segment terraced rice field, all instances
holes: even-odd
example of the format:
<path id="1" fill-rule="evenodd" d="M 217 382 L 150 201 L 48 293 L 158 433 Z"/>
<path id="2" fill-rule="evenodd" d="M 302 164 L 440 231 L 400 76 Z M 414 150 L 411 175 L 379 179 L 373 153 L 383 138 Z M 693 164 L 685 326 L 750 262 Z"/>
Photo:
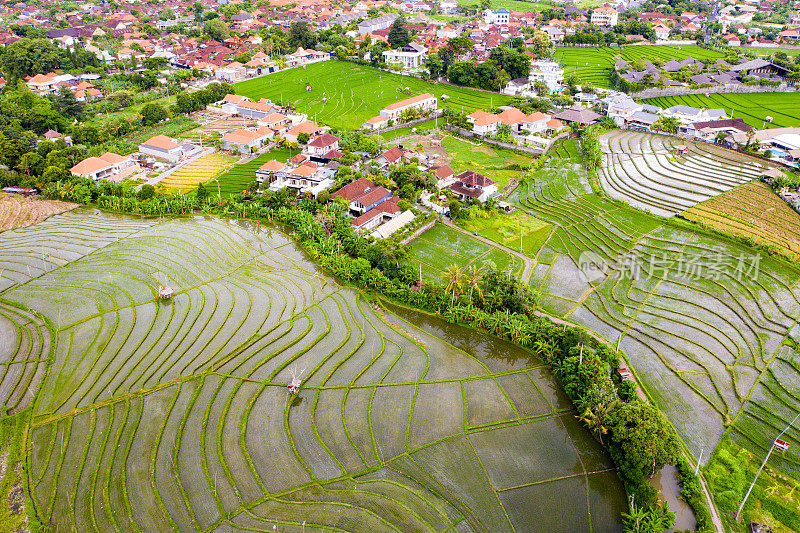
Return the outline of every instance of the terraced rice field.
<path id="1" fill-rule="evenodd" d="M 680 214 L 686 218 L 738 237 L 751 238 L 758 244 L 777 247 L 781 253 L 793 259 L 800 259 L 800 215 L 774 193 L 768 185 L 758 180 L 740 186 L 716 197 L 699 204 Z"/>
<path id="2" fill-rule="evenodd" d="M 408 262 L 423 278 L 441 283 L 443 271 L 448 267 L 454 264 L 463 269 L 474 264 L 480 268 L 495 268 L 502 271 L 507 271 L 514 275 L 520 275 L 524 266 L 521 260 L 516 256 L 473 238 L 470 235 L 438 223 L 434 227 L 415 240 L 411 246 L 410 255 Z"/>
<path id="3" fill-rule="evenodd" d="M 296 154 L 284 149 L 276 149 L 261 155 L 250 162 L 234 166 L 218 177 L 219 183 L 219 193 L 224 197 L 240 193 L 248 187 L 256 178 L 255 171 L 268 161 L 274 159 L 281 162 L 285 162 Z M 216 188 L 216 181 L 208 185 L 211 194 Z"/>
<path id="4" fill-rule="evenodd" d="M 0 193 L 0 231 L 32 225 L 49 217 L 75 208 L 77 204 L 65 202 L 46 200 L 35 198 L 28 198 L 15 194 Z"/>
<path id="5" fill-rule="evenodd" d="M 721 53 L 701 48 L 695 45 L 630 45 L 621 47 L 584 48 L 566 47 L 557 47 L 553 58 L 564 66 L 566 78 L 574 73 L 578 78 L 580 83 L 587 83 L 597 87 L 611 88 L 610 77 L 615 62 L 620 59 L 631 61 L 638 59 L 655 60 L 666 62 L 672 59 L 681 60 L 690 56 L 699 60 L 706 58 L 718 58 L 725 57 Z"/>
<path id="6" fill-rule="evenodd" d="M 327 61 L 312 64 L 304 68 L 295 68 L 235 84 L 237 94 L 244 95 L 257 102 L 262 97 L 274 102 L 294 105 L 298 111 L 308 114 L 311 119 L 336 128 L 359 129 L 365 121 L 379 114 L 380 110 L 392 103 L 427 92 L 436 95 L 440 108 L 447 107 L 468 113 L 480 109 L 509 104 L 512 97 L 466 88 L 434 83 L 383 71 L 370 67 L 347 62 Z M 407 87 L 411 89 L 408 95 L 398 91 Z M 310 82 L 313 91 L 307 92 L 306 86 Z M 442 95 L 447 95 L 450 99 L 442 100 Z"/>
<path id="7" fill-rule="evenodd" d="M 767 165 L 761 161 L 706 143 L 695 143 L 676 138 L 621 130 L 614 130 L 601 136 L 600 141 L 604 155 L 599 177 L 604 190 L 611 196 L 659 216 L 671 216 L 760 176 Z M 688 149 L 688 155 L 678 155 L 675 149 L 675 145 L 685 145 Z"/>
<path id="8" fill-rule="evenodd" d="M 34 514 L 54 531 L 167 531 L 171 530 L 258 531 L 415 531 L 419 530 L 530 531 L 619 531 L 619 513 L 625 509 L 624 492 L 600 446 L 579 426 L 571 406 L 544 368 L 528 353 L 473 331 L 445 324 L 430 316 L 376 306 L 358 293 L 324 277 L 283 233 L 241 221 L 224 221 L 205 217 L 159 220 L 112 216 L 81 208 L 33 226 L 0 234 L 2 285 L 0 296 L 0 346 L 21 346 L 11 352 L 2 348 L 4 370 L 0 397 L 7 409 L 32 408 L 26 472 Z M 303 387 L 294 400 L 285 391 L 292 369 L 302 373 Z M 176 291 L 171 301 L 160 301 L 156 290 L 165 281 Z M 11 366 L 25 368 L 24 378 L 14 377 Z M 53 358 L 46 376 L 42 358 Z"/>
<path id="9" fill-rule="evenodd" d="M 644 102 L 664 108 L 676 105 L 684 105 L 705 108 L 723 108 L 729 116 L 742 119 L 748 124 L 758 129 L 773 127 L 785 127 L 796 126 L 800 118 L 800 95 L 796 93 L 710 93 L 708 97 L 704 95 L 685 95 L 645 99 Z M 774 118 L 771 123 L 765 121 L 767 116 Z"/>
<path id="10" fill-rule="evenodd" d="M 652 397 L 668 416 L 695 455 L 700 448 L 712 449 L 727 426 L 734 423 L 736 434 L 751 447 L 762 446 L 774 439 L 772 428 L 787 423 L 800 406 L 797 390 L 800 380 L 792 350 L 782 343 L 800 315 L 799 270 L 767 257 L 753 257 L 750 248 L 693 232 L 676 224 L 670 224 L 630 207 L 599 198 L 593 194 L 584 174 L 573 167 L 575 159 L 553 156 L 532 183 L 513 197 L 520 207 L 536 217 L 554 225 L 556 230 L 540 251 L 531 284 L 541 294 L 540 305 L 551 314 L 581 324 L 621 347 Z M 783 457 L 788 471 L 796 476 L 800 470 L 800 431 L 794 430 L 788 434 L 794 445 Z M 598 254 L 590 258 L 606 268 L 584 275 L 578 266 L 587 261 L 586 251 Z M 766 432 L 755 421 L 767 420 L 771 428 Z"/>
<path id="11" fill-rule="evenodd" d="M 159 182 L 159 185 L 167 189 L 190 190 L 196 188 L 198 183 L 204 183 L 217 176 L 225 170 L 231 167 L 239 158 L 217 153 L 211 153 L 200 158 L 182 167 Z"/>

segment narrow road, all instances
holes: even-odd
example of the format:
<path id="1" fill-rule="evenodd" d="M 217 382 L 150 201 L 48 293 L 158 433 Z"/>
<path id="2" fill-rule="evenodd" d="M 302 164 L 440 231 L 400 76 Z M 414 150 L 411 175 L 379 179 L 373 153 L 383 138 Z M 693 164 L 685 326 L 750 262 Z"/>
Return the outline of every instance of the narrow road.
<path id="1" fill-rule="evenodd" d="M 522 284 L 528 285 L 534 264 L 533 259 L 519 252 L 479 235 L 474 234 L 459 227 L 447 218 L 440 219 L 447 226 L 453 229 L 469 236 L 484 243 L 500 249 L 513 255 L 521 259 L 524 263 L 524 268 L 521 277 Z"/>

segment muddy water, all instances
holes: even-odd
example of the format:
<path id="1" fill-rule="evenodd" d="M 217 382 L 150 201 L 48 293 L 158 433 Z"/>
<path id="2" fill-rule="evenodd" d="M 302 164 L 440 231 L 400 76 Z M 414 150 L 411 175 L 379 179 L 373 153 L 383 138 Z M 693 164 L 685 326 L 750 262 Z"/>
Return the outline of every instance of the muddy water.
<path id="1" fill-rule="evenodd" d="M 613 468 L 613 463 L 606 452 L 575 418 L 571 404 L 546 367 L 531 353 L 514 345 L 472 329 L 450 324 L 433 315 L 385 304 L 390 313 L 385 316 L 391 320 L 393 315 L 475 357 L 492 372 L 512 372 L 516 369 L 528 368 L 538 387 L 557 411 L 564 412 L 560 433 L 536 432 L 534 437 L 526 441 L 524 453 L 545 464 L 552 455 L 552 450 L 570 442 L 580 457 L 580 462 L 561 474 L 568 478 L 524 486 L 507 491 L 499 490 L 497 494 L 518 531 L 576 532 L 580 531 L 621 532 L 621 513 L 628 509 L 624 488 Z M 437 354 L 430 353 L 432 360 Z"/>
<path id="2" fill-rule="evenodd" d="M 659 490 L 663 499 L 669 504 L 669 508 L 676 513 L 676 520 L 675 529 L 670 531 L 694 530 L 696 527 L 696 520 L 692 509 L 683 500 L 679 498 L 680 488 L 677 469 L 671 465 L 667 465 L 658 473 L 654 477 L 651 482 L 655 488 Z"/>

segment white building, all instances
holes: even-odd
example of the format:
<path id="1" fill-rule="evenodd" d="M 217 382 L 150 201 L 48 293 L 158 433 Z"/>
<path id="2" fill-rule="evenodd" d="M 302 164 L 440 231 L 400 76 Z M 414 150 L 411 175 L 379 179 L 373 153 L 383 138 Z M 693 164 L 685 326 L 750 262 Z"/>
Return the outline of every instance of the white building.
<path id="1" fill-rule="evenodd" d="M 484 21 L 488 24 L 501 25 L 508 25 L 509 21 L 510 13 L 508 9 L 502 8 L 495 11 L 492 11 L 488 9 L 483 12 L 484 17 Z"/>
<path id="2" fill-rule="evenodd" d="M 358 24 L 358 28 L 359 34 L 367 34 L 379 30 L 389 28 L 400 15 L 397 13 L 387 13 L 387 14 L 377 18 L 365 20 Z"/>
<path id="3" fill-rule="evenodd" d="M 151 138 L 139 145 L 139 152 L 143 154 L 151 156 L 157 159 L 167 161 L 173 163 L 177 162 L 182 157 L 183 153 L 182 146 L 171 139 L 163 135 L 158 135 Z"/>
<path id="4" fill-rule="evenodd" d="M 564 70 L 557 62 L 546 60 L 531 61 L 531 65 L 528 78 L 531 84 L 541 81 L 545 83 L 551 92 L 559 88 L 564 82 Z"/>
<path id="5" fill-rule="evenodd" d="M 321 191 L 333 185 L 334 183 L 332 170 L 316 166 L 308 163 L 304 163 L 297 167 L 287 170 L 273 173 L 274 180 L 270 184 L 269 189 L 275 191 L 287 187 L 296 189 L 302 193 L 309 192 L 316 197 Z"/>
<path id="6" fill-rule="evenodd" d="M 78 163 L 70 169 L 72 174 L 98 181 L 104 179 L 121 179 L 131 174 L 140 168 L 138 165 L 130 156 L 122 156 L 111 152 L 107 152 L 99 157 L 90 157 Z"/>
<path id="7" fill-rule="evenodd" d="M 435 96 L 429 93 L 424 94 L 394 103 L 381 110 L 380 116 L 396 121 L 401 115 L 405 111 L 413 109 L 418 109 L 422 111 L 437 111 L 437 100 Z"/>
<path id="8" fill-rule="evenodd" d="M 592 13 L 590 21 L 592 24 L 600 26 L 615 26 L 618 22 L 618 13 L 613 7 L 597 7 Z"/>
<path id="9" fill-rule="evenodd" d="M 402 47 L 402 50 L 390 50 L 384 51 L 382 55 L 387 64 L 401 64 L 404 70 L 418 70 L 422 65 L 425 55 L 429 51 L 426 47 L 418 43 L 412 42 Z"/>

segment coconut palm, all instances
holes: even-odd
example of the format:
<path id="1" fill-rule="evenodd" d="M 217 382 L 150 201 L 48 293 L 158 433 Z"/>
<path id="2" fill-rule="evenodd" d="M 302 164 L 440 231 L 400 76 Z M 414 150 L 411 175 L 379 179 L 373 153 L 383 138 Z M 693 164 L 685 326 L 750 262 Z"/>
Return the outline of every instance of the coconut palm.
<path id="1" fill-rule="evenodd" d="M 451 293 L 451 306 L 454 301 L 456 292 L 460 293 L 463 285 L 462 270 L 455 264 L 453 264 L 448 267 L 446 267 L 441 276 L 447 284 L 446 286 L 446 290 Z"/>
<path id="2" fill-rule="evenodd" d="M 608 433 L 609 429 L 605 424 L 606 419 L 608 415 L 618 403 L 618 399 L 611 399 L 598 402 L 592 406 L 587 406 L 579 418 L 582 422 L 588 426 L 590 430 L 597 434 L 601 444 L 603 444 L 603 435 Z"/>
<path id="3" fill-rule="evenodd" d="M 479 296 L 483 296 L 479 285 L 481 281 L 483 273 L 475 264 L 471 265 L 464 271 L 463 276 L 464 283 L 470 290 L 470 301 L 472 301 L 473 291 L 477 290 Z"/>

